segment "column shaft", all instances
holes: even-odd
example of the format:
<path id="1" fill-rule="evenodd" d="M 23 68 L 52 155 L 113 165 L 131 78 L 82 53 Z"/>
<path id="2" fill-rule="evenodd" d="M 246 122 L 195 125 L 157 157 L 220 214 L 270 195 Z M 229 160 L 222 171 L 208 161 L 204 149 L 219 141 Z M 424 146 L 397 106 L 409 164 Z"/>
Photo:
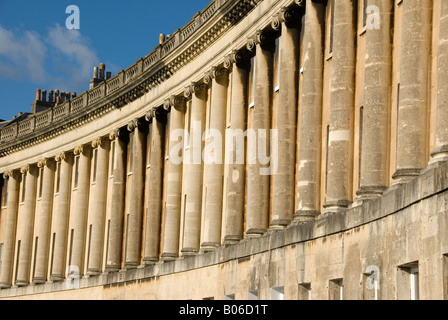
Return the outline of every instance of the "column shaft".
<path id="1" fill-rule="evenodd" d="M 144 193 L 145 160 L 146 148 L 146 131 L 143 124 L 138 119 L 130 130 L 134 130 L 133 141 L 133 154 L 132 175 L 131 179 L 129 208 L 128 217 L 127 235 L 126 236 L 127 241 L 126 246 L 125 267 L 130 268 L 134 268 L 139 265 L 141 256 L 142 240 L 142 225 L 143 215 Z"/>
<path id="2" fill-rule="evenodd" d="M 8 182 L 7 191 L 8 192 L 6 217 L 5 221 L 3 242 L 2 263 L 0 273 L 0 288 L 7 288 L 11 287 L 12 281 L 12 277 L 14 256 L 16 237 L 17 220 L 19 200 L 19 188 L 20 182 L 19 171 L 13 171 L 5 175 L 5 178 L 9 178 Z"/>
<path id="3" fill-rule="evenodd" d="M 166 200 L 164 221 L 163 230 L 162 258 L 166 260 L 172 259 L 177 257 L 179 252 L 181 205 L 182 185 L 182 179 L 183 165 L 181 161 L 178 162 L 174 161 L 174 157 L 181 157 L 183 148 L 177 151 L 175 147 L 180 144 L 178 138 L 180 138 L 182 144 L 184 137 L 185 107 L 185 99 L 174 97 L 167 102 L 167 108 L 171 107 L 169 127 L 169 160 L 167 164 L 166 195 Z"/>
<path id="4" fill-rule="evenodd" d="M 272 173 L 273 184 L 272 217 L 271 228 L 282 228 L 289 224 L 295 211 L 294 205 L 295 199 L 295 177 L 296 155 L 297 117 L 298 89 L 298 65 L 297 61 L 299 56 L 299 28 L 300 24 L 296 22 L 296 25 L 288 27 L 286 23 L 281 23 L 280 60 L 279 68 L 280 72 L 279 81 L 279 95 L 274 126 L 273 127 L 278 131 L 278 146 L 272 145 L 272 158 L 271 160 L 276 171 Z"/>
<path id="5" fill-rule="evenodd" d="M 105 223 L 105 219 L 107 204 L 107 199 L 109 164 L 109 159 L 110 141 L 101 138 L 95 141 L 94 141 L 92 146 L 98 148 L 97 157 L 95 187 L 94 199 L 92 211 L 92 224 L 90 246 L 87 275 L 96 275 L 102 273 L 102 263 L 104 243 Z"/>
<path id="6" fill-rule="evenodd" d="M 247 235 L 252 236 L 260 235 L 266 232 L 269 224 L 270 198 L 270 172 L 269 165 L 261 164 L 260 159 L 268 155 L 270 151 L 271 107 L 273 86 L 272 85 L 272 72 L 273 49 L 270 44 L 265 46 L 258 43 L 256 47 L 255 67 L 255 94 L 253 116 L 252 138 L 249 138 L 248 145 L 249 171 L 249 178 L 250 188 L 248 188 L 249 198 L 247 224 Z"/>
<path id="7" fill-rule="evenodd" d="M 159 261 L 161 231 L 162 206 L 163 190 L 163 175 L 164 163 L 163 154 L 165 137 L 164 139 L 165 124 L 157 119 L 157 112 L 164 112 L 162 111 L 155 111 L 156 113 L 152 118 L 152 122 L 150 125 L 151 130 L 150 165 L 148 182 L 146 188 L 146 194 L 147 204 L 144 254 L 144 262 L 151 263 Z"/>
<path id="8" fill-rule="evenodd" d="M 71 261 L 70 272 L 79 270 L 81 276 L 84 274 L 84 266 L 86 242 L 87 221 L 87 217 L 89 205 L 90 187 L 91 154 L 91 146 L 84 146 L 75 150 L 75 154 L 79 156 L 78 186 L 76 192 L 76 205 L 74 211 L 74 225 L 72 254 Z"/>
<path id="9" fill-rule="evenodd" d="M 226 125 L 227 98 L 228 86 L 229 83 L 227 70 L 223 69 L 218 69 L 213 71 L 211 88 L 210 131 L 210 140 L 206 142 L 204 154 L 205 168 L 204 186 L 206 186 L 204 216 L 205 214 L 203 237 L 201 247 L 207 251 L 215 248 L 221 245 L 222 214 L 223 196 L 224 157 L 224 141 Z"/>
<path id="10" fill-rule="evenodd" d="M 127 153 L 126 149 L 127 143 L 123 131 L 117 130 L 110 134 L 111 140 L 115 140 L 115 148 L 113 176 L 112 197 L 112 203 L 110 223 L 108 253 L 106 261 L 106 269 L 109 271 L 117 271 L 121 268 L 122 256 L 123 234 L 123 227 L 125 207 L 126 165 Z"/>
<path id="11" fill-rule="evenodd" d="M 436 142 L 435 147 L 431 154 L 432 158 L 431 163 L 448 161 L 448 1 L 441 1 L 439 37 L 438 67 L 437 74 L 438 79 L 437 104 L 436 130 L 435 134 L 436 138 Z"/>
<path id="12" fill-rule="evenodd" d="M 334 10 L 334 24 L 330 103 L 330 123 L 328 153 L 327 182 L 327 201 L 324 205 L 326 212 L 334 213 L 347 208 L 352 202 L 353 139 L 354 123 L 355 69 L 356 60 L 355 39 L 355 20 L 354 4 L 352 0 L 333 0 Z"/>
<path id="13" fill-rule="evenodd" d="M 365 79 L 362 127 L 362 139 L 360 185 L 360 189 L 357 193 L 360 199 L 365 199 L 374 198 L 382 195 L 383 191 L 387 188 L 389 178 L 388 165 L 389 160 L 390 118 L 392 51 L 391 27 L 392 3 L 388 0 L 374 0 L 369 2 L 369 5 L 374 5 L 379 8 L 381 25 L 379 29 L 367 28 L 365 37 L 366 37 Z"/>
<path id="14" fill-rule="evenodd" d="M 182 254 L 187 255 L 198 253 L 200 244 L 201 213 L 202 205 L 202 180 L 203 176 L 202 153 L 203 146 L 202 139 L 202 135 L 205 125 L 205 119 L 207 99 L 207 92 L 205 85 L 195 84 L 193 89 L 190 116 L 190 149 L 185 151 L 185 160 L 187 161 L 185 175 L 185 183 L 187 183 L 186 192 L 186 201 L 184 217 L 184 224 L 183 243 Z"/>
<path id="15" fill-rule="evenodd" d="M 65 272 L 68 243 L 68 229 L 70 212 L 70 208 L 72 184 L 73 154 L 71 153 L 64 153 L 59 156 L 60 166 L 60 187 L 59 194 L 56 200 L 57 202 L 55 216 L 55 229 L 56 235 L 54 245 L 54 254 L 51 278 L 54 281 L 62 281 L 65 277 Z"/>
<path id="16" fill-rule="evenodd" d="M 231 74 L 232 82 L 231 105 L 230 127 L 231 131 L 226 137 L 226 163 L 228 174 L 226 185 L 226 200 L 225 213 L 224 244 L 233 244 L 243 239 L 244 229 L 245 185 L 246 168 L 245 157 L 245 138 L 244 133 L 247 128 L 247 103 L 248 69 L 247 65 L 241 65 L 236 61 L 232 62 L 233 66 L 233 70 Z M 241 53 L 236 53 L 235 58 L 236 56 Z"/>
<path id="17" fill-rule="evenodd" d="M 429 136 L 427 123 L 429 106 L 428 84 L 429 78 L 429 67 L 431 48 L 431 36 L 433 0 L 410 0 L 403 1 L 401 57 L 400 74 L 400 92 L 398 118 L 397 153 L 396 171 L 393 177 L 395 184 L 407 181 L 420 174 L 420 170 L 427 165 L 428 157 L 428 146 Z"/>
<path id="18" fill-rule="evenodd" d="M 42 175 L 40 178 L 43 179 L 42 186 L 42 198 L 39 200 L 40 204 L 40 209 L 36 216 L 37 226 L 36 234 L 37 238 L 37 248 L 35 248 L 36 255 L 35 258 L 35 267 L 33 279 L 33 283 L 37 284 L 46 282 L 49 262 L 49 254 L 51 234 L 50 234 L 53 209 L 54 188 L 55 168 L 55 163 L 53 159 L 47 159 L 38 165 L 44 170 L 41 171 Z"/>
<path id="19" fill-rule="evenodd" d="M 36 198 L 36 191 L 38 171 L 36 165 L 32 165 L 25 171 L 26 177 L 25 193 L 22 229 L 21 237 L 22 235 L 20 250 L 16 280 L 16 285 L 21 286 L 29 285 L 30 275 L 30 271 L 32 251 L 33 241 L 33 235 L 35 214 Z"/>
<path id="20" fill-rule="evenodd" d="M 307 0 L 305 18 L 305 26 L 303 44 L 304 50 L 302 86 L 300 113 L 299 136 L 300 142 L 298 156 L 297 211 L 294 217 L 298 222 L 305 222 L 313 219 L 320 214 L 321 204 L 320 200 L 321 188 L 321 167 L 322 123 L 323 87 L 324 50 L 325 18 L 326 6 L 322 3 L 316 3 L 311 0 Z"/>

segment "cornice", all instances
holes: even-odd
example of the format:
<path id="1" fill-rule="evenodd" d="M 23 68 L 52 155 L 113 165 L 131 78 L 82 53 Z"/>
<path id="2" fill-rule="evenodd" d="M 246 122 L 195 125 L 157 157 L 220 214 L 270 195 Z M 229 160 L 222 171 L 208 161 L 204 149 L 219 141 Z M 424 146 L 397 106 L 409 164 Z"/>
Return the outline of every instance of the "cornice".
<path id="1" fill-rule="evenodd" d="M 185 26 L 177 31 L 166 41 L 162 44 L 157 46 L 152 52 L 115 76 L 105 81 L 96 87 L 69 101 L 43 112 L 31 115 L 26 120 L 12 124 L 0 130 L 0 158 L 41 143 L 91 122 L 116 109 L 124 106 L 138 99 L 168 79 L 176 72 L 192 61 L 205 49 L 218 40 L 223 33 L 241 20 L 264 0 L 214 0 Z"/>

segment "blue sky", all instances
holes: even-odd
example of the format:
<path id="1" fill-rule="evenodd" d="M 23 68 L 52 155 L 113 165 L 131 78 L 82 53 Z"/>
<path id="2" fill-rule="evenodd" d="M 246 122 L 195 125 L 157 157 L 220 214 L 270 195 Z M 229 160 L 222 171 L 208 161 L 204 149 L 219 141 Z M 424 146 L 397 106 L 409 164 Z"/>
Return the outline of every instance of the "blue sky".
<path id="1" fill-rule="evenodd" d="M 171 34 L 186 24 L 199 11 L 206 7 L 212 0 L 150 0 L 70 0 L 48 0 L 44 1 L 26 0 L 0 0 L 0 119 L 9 120 L 20 112 L 30 112 L 32 102 L 35 98 L 37 88 L 44 90 L 56 90 L 81 93 L 88 90 L 88 83 L 93 73 L 93 67 L 105 62 L 107 71 L 111 71 L 113 75 L 129 66 L 152 51 L 157 44 L 160 33 Z M 66 13 L 66 8 L 70 5 L 76 5 L 80 12 L 80 30 L 70 30 L 66 29 L 66 20 L 71 15 Z"/>

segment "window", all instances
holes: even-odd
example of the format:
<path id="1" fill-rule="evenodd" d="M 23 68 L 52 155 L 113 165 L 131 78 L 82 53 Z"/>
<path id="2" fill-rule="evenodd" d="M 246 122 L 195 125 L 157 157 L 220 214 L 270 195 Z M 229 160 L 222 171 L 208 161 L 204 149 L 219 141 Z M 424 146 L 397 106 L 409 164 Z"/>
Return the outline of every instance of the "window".
<path id="1" fill-rule="evenodd" d="M 98 148 L 97 148 L 93 150 L 93 166 L 92 179 L 92 183 L 93 185 L 96 181 L 97 169 L 98 149 Z"/>
<path id="2" fill-rule="evenodd" d="M 0 269 L 1 271 L 2 262 L 3 248 L 3 243 L 0 243 Z"/>
<path id="3" fill-rule="evenodd" d="M 343 300 L 343 280 L 341 279 L 334 279 L 336 280 L 331 280 L 329 284 L 329 300 Z"/>
<path id="4" fill-rule="evenodd" d="M 271 289 L 271 300 L 284 300 L 284 287 L 274 287 L 272 288 Z"/>
<path id="5" fill-rule="evenodd" d="M 74 235 L 74 229 L 71 229 L 70 234 L 70 239 L 69 256 L 69 261 L 68 265 L 71 266 L 72 256 L 73 249 Z"/>
<path id="6" fill-rule="evenodd" d="M 248 299 L 246 300 L 258 300 L 258 290 L 253 290 L 255 291 L 249 291 L 248 294 Z"/>
<path id="7" fill-rule="evenodd" d="M 334 34 L 335 14 L 334 10 L 335 12 L 334 6 L 335 8 L 334 0 L 331 3 L 330 7 L 331 13 L 330 13 L 331 15 L 330 20 L 331 18 L 330 31 L 330 37 L 329 42 L 330 40 L 329 47 L 329 53 L 331 54 L 333 51 Z"/>
<path id="8" fill-rule="evenodd" d="M 43 190 L 43 177 L 44 169 L 42 168 L 40 168 L 39 179 L 39 189 L 38 198 L 42 198 Z"/>
<path id="9" fill-rule="evenodd" d="M 256 66 L 256 58 L 255 56 L 251 58 L 251 66 L 249 76 L 249 82 L 248 86 L 249 94 L 248 92 L 249 102 L 249 108 L 253 108 L 255 104 L 255 92 L 256 86 L 255 82 Z"/>
<path id="10" fill-rule="evenodd" d="M 247 232 L 250 228 L 250 211 L 251 205 L 250 207 L 251 199 L 251 187 L 252 169 L 254 168 L 250 167 L 249 168 L 247 188 L 247 212 L 246 223 L 247 227 L 246 230 Z"/>
<path id="11" fill-rule="evenodd" d="M 56 188 L 55 192 L 57 195 L 60 191 L 60 186 L 61 170 L 61 162 L 59 162 L 57 163 L 56 174 Z"/>
<path id="12" fill-rule="evenodd" d="M 280 90 L 280 76 L 281 56 L 281 37 L 279 37 L 275 39 L 275 50 L 273 59 L 274 61 L 274 82 L 273 80 L 274 87 L 274 91 L 277 92 Z"/>
<path id="13" fill-rule="evenodd" d="M 24 173 L 22 176 L 22 184 L 21 201 L 22 203 L 25 202 L 26 189 L 26 185 L 27 173 Z"/>
<path id="14" fill-rule="evenodd" d="M 448 300 L 448 255 L 443 255 L 442 259 L 443 269 L 443 290 L 444 300 Z"/>
<path id="15" fill-rule="evenodd" d="M 20 252 L 21 244 L 21 240 L 18 240 L 17 244 L 16 259 L 15 277 L 15 281 L 17 281 L 18 272 L 19 262 Z"/>
<path id="16" fill-rule="evenodd" d="M 419 300 L 419 272 L 418 261 L 413 263 L 408 264 L 398 267 L 397 276 L 397 300 Z"/>
<path id="17" fill-rule="evenodd" d="M 375 301 L 379 300 L 379 288 L 380 290 L 379 276 L 374 273 L 365 273 L 363 276 L 364 281 L 363 282 L 363 299 L 366 300 L 375 300 Z"/>
<path id="18" fill-rule="evenodd" d="M 131 175 L 133 170 L 134 152 L 133 148 L 134 142 L 134 137 L 135 133 L 133 131 L 131 134 L 130 132 L 128 147 L 128 176 L 130 173 Z"/>
<path id="19" fill-rule="evenodd" d="M 110 169 L 110 176 L 113 177 L 115 168 L 115 141 L 112 141 L 111 144 L 111 152 Z"/>
<path id="20" fill-rule="evenodd" d="M 302 283 L 304 284 L 299 284 L 298 291 L 298 299 L 301 300 L 311 300 L 311 284 L 309 283 Z"/>
<path id="21" fill-rule="evenodd" d="M 74 184 L 74 189 L 78 188 L 79 178 L 79 167 L 80 157 L 78 156 L 76 157 L 75 158 L 75 167 Z"/>

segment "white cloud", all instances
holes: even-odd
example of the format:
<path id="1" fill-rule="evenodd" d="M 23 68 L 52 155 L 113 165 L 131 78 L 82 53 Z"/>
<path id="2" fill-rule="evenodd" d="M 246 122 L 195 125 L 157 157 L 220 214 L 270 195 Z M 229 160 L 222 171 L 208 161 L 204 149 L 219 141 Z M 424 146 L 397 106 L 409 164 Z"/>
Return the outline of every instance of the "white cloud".
<path id="1" fill-rule="evenodd" d="M 65 91 L 74 91 L 81 88 L 86 89 L 94 66 L 98 64 L 99 60 L 95 51 L 91 47 L 90 40 L 82 35 L 78 30 L 69 30 L 57 24 L 48 30 L 47 35 L 43 36 L 33 31 L 24 31 L 20 32 L 7 30 L 0 25 L 0 78 L 16 80 L 29 81 L 42 86 L 48 86 L 47 89 L 55 88 Z"/>

